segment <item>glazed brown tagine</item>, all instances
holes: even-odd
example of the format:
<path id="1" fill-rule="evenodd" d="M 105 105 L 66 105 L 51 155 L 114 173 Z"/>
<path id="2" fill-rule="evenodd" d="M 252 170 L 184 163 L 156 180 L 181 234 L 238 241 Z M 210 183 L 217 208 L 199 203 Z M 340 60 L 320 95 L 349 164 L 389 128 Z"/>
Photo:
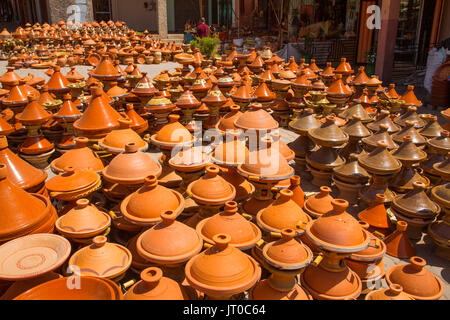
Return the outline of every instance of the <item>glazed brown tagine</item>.
<path id="1" fill-rule="evenodd" d="M 428 156 L 427 160 L 421 162 L 420 166 L 423 170 L 426 177 L 429 178 L 432 184 L 437 184 L 441 179 L 440 174 L 434 169 L 434 165 L 441 162 L 445 160 L 445 156 L 450 150 L 450 139 L 449 137 L 450 133 L 446 130 L 441 130 L 440 136 L 427 140 L 427 145 L 426 151 Z"/>
<path id="2" fill-rule="evenodd" d="M 296 276 L 303 271 L 306 266 L 310 263 L 313 257 L 311 250 L 306 246 L 295 239 L 296 232 L 291 229 L 287 228 L 282 230 L 281 235 L 281 239 L 263 245 L 261 250 L 259 246 L 253 249 L 254 251 L 259 250 L 259 254 L 255 254 L 260 264 L 271 273 L 269 278 L 259 281 L 255 287 L 250 292 L 248 297 L 252 300 L 312 300 L 312 296 L 296 282 Z"/>
<path id="3" fill-rule="evenodd" d="M 228 299 L 235 295 L 243 292 L 254 286 L 261 276 L 261 269 L 256 261 L 251 257 L 241 251 L 230 245 L 231 237 L 226 234 L 218 234 L 213 237 L 214 245 L 197 255 L 191 258 L 186 265 L 185 270 L 186 278 L 189 284 L 194 288 L 206 294 L 208 298 L 215 299 Z"/>
<path id="4" fill-rule="evenodd" d="M 315 263 L 309 265 L 301 275 L 301 285 L 306 288 L 315 299 L 334 300 L 340 300 L 355 299 L 361 294 L 362 288 L 362 283 L 360 277 L 345 264 L 343 259 L 354 253 L 367 249 L 370 243 L 370 237 L 368 232 L 350 215 L 345 211 L 348 206 L 348 201 L 340 199 L 332 200 L 333 209 L 320 217 L 316 220 L 310 222 L 306 227 L 306 235 L 312 243 L 318 246 L 322 253 Z"/>

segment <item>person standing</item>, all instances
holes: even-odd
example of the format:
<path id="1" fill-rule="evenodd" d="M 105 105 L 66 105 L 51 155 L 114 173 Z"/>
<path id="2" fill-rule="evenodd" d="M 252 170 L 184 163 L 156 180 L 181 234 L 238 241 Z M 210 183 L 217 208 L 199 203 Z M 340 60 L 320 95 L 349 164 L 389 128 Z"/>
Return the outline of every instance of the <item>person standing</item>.
<path id="1" fill-rule="evenodd" d="M 202 17 L 200 20 L 200 24 L 197 27 L 197 36 L 200 38 L 208 37 L 210 32 L 210 28 L 209 27 L 206 23 L 205 20 L 206 19 Z"/>

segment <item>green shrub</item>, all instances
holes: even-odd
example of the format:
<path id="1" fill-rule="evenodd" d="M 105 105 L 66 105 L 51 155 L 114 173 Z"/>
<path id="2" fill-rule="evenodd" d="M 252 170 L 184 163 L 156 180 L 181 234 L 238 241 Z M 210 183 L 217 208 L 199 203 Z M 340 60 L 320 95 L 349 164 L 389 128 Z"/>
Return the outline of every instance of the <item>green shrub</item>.
<path id="1" fill-rule="evenodd" d="M 199 48 L 201 53 L 204 55 L 206 55 L 209 59 L 215 56 L 218 46 L 220 42 L 219 38 L 215 37 L 210 37 L 198 38 L 197 36 L 197 38 L 191 41 L 190 44 L 192 49 L 197 48 Z"/>

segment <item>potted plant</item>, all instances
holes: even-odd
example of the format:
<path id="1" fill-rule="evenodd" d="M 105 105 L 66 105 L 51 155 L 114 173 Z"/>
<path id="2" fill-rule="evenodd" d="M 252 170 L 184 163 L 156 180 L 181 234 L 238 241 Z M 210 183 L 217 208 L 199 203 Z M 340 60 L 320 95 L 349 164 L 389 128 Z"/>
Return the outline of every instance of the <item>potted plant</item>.
<path id="1" fill-rule="evenodd" d="M 215 57 L 220 41 L 218 37 L 209 37 L 199 38 L 197 37 L 196 39 L 191 41 L 190 44 L 192 49 L 197 48 L 195 47 L 199 48 L 201 53 L 206 56 L 209 61 L 209 63 L 212 63 L 212 61 Z"/>

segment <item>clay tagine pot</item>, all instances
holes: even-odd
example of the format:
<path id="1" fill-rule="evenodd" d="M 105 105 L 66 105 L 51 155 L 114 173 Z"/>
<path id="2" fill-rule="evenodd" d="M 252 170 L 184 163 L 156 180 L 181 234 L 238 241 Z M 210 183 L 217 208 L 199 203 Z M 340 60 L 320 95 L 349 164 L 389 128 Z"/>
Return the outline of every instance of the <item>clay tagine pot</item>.
<path id="1" fill-rule="evenodd" d="M 216 234 L 213 238 L 215 245 L 190 259 L 185 268 L 186 279 L 191 286 L 214 299 L 218 299 L 229 298 L 234 295 L 245 291 L 252 287 L 261 277 L 261 269 L 256 261 L 251 257 L 230 245 L 231 237 L 226 234 Z"/>
<path id="2" fill-rule="evenodd" d="M 392 300 L 414 300 L 411 296 L 405 293 L 402 286 L 398 284 L 391 284 L 388 289 L 380 289 L 370 292 L 365 296 L 365 300 L 385 300 L 383 301 Z"/>
<path id="3" fill-rule="evenodd" d="M 262 105 L 258 103 L 254 103 L 250 105 L 250 109 L 242 114 L 241 116 L 234 121 L 234 126 L 241 129 L 245 131 L 250 130 L 259 131 L 263 131 L 268 132 L 277 129 L 279 126 L 278 122 L 266 111 L 262 109 Z"/>
<path id="4" fill-rule="evenodd" d="M 407 222 L 403 221 L 398 221 L 397 226 L 395 231 L 383 239 L 384 243 L 385 243 L 387 248 L 386 253 L 391 256 L 401 259 L 407 259 L 412 257 L 416 255 L 416 251 L 413 245 L 409 239 L 406 233 L 408 226 Z"/>
<path id="5" fill-rule="evenodd" d="M 113 154 L 117 154 L 125 152 L 125 146 L 130 143 L 134 143 L 138 148 L 139 151 L 146 151 L 148 148 L 148 143 L 143 140 L 134 130 L 130 128 L 131 124 L 131 120 L 125 119 L 118 119 L 120 127 L 112 131 L 106 135 L 106 137 L 99 140 L 98 143 L 101 148 Z"/>
<path id="6" fill-rule="evenodd" d="M 443 294 L 444 289 L 442 281 L 437 277 L 425 268 L 427 262 L 422 258 L 415 256 L 410 258 L 410 264 L 395 265 L 386 271 L 386 280 L 389 285 L 394 284 L 398 284 L 402 286 L 405 293 L 417 300 L 438 300 Z"/>

